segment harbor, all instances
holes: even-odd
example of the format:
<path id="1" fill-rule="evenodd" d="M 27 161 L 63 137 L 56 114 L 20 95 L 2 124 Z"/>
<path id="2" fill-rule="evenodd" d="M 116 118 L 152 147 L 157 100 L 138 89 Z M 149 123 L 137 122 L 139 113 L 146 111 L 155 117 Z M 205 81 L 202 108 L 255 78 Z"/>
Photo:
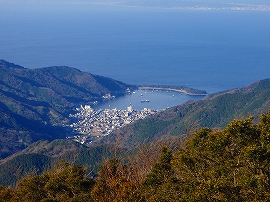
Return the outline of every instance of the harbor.
<path id="1" fill-rule="evenodd" d="M 138 89 L 138 90 L 131 92 L 124 96 L 111 98 L 101 103 L 96 102 L 92 105 L 86 105 L 76 108 L 76 113 L 69 116 L 75 120 L 70 126 L 76 135 L 67 137 L 68 138 L 86 145 L 91 145 L 92 141 L 107 135 L 120 128 L 137 120 L 145 118 L 165 109 L 179 105 L 190 100 L 199 100 L 203 98 L 203 95 L 191 95 L 181 92 L 171 90 L 151 89 Z"/>
<path id="2" fill-rule="evenodd" d="M 101 103 L 97 103 L 96 105 L 92 106 L 91 107 L 98 110 L 99 109 L 114 109 L 114 108 L 123 110 L 130 106 L 131 106 L 136 110 L 141 110 L 145 108 L 149 108 L 153 110 L 161 110 L 175 106 L 179 105 L 190 100 L 198 100 L 202 99 L 205 95 L 190 95 L 183 92 L 174 91 L 170 90 L 150 89 L 141 89 L 142 88 L 139 89 L 121 97 L 117 97 L 113 99 L 108 100 Z"/>

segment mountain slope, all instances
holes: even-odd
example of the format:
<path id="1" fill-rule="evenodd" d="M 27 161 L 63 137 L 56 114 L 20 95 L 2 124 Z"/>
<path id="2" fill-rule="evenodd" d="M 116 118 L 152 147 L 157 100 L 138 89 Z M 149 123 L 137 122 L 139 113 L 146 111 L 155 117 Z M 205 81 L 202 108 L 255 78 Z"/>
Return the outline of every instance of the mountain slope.
<path id="1" fill-rule="evenodd" d="M 111 158 L 115 154 L 115 150 L 111 148 L 105 146 L 101 146 L 93 148 L 88 148 L 80 144 L 70 140 L 55 140 L 50 142 L 48 141 L 39 141 L 34 143 L 27 148 L 1 161 L 0 162 L 0 184 L 7 186 L 15 186 L 17 181 L 21 179 L 24 175 L 34 175 L 39 174 L 46 170 L 51 168 L 61 160 L 65 160 L 66 162 L 83 165 L 87 166 L 87 173 L 91 176 L 95 175 L 99 167 L 105 158 Z"/>
<path id="2" fill-rule="evenodd" d="M 244 88 L 234 89 L 209 95 L 202 100 L 194 101 L 190 101 L 178 106 L 166 110 L 146 119 L 138 121 L 119 130 L 118 130 L 113 134 L 96 143 L 99 144 L 104 143 L 108 144 L 117 140 L 117 144 L 122 147 L 131 148 L 143 142 L 147 143 L 164 138 L 184 134 L 190 131 L 195 130 L 201 127 L 222 128 L 226 126 L 231 121 L 236 118 L 242 118 L 251 115 L 255 117 L 255 121 L 258 120 L 258 115 L 262 113 L 266 113 L 270 107 L 270 79 L 267 79 L 258 81 Z"/>
<path id="3" fill-rule="evenodd" d="M 102 96 L 110 94 L 116 96 L 125 94 L 127 88 L 134 89 L 135 87 L 112 79 L 90 74 L 73 68 L 61 66 L 62 67 L 49 67 L 37 69 L 27 69 L 0 59 L 0 151 L 0 159 L 5 157 L 24 148 L 27 145 L 38 140 L 43 139 L 52 140 L 58 138 L 62 138 L 66 135 L 66 131 L 60 126 L 68 121 L 68 115 L 75 107 L 81 103 L 85 104 L 96 101 L 102 101 Z"/>
<path id="4" fill-rule="evenodd" d="M 196 101 L 190 101 L 181 105 L 168 109 L 153 116 L 136 122 L 118 130 L 114 133 L 95 143 L 92 148 L 87 148 L 82 145 L 68 140 L 38 141 L 22 151 L 1 161 L 0 164 L 0 184 L 9 185 L 14 185 L 18 179 L 27 173 L 35 172 L 40 173 L 51 166 L 60 159 L 64 159 L 70 162 L 87 165 L 90 172 L 97 169 L 104 157 L 109 157 L 122 150 L 118 148 L 132 149 L 139 144 L 152 142 L 181 135 L 193 130 L 201 127 L 222 128 L 235 118 L 241 118 L 252 115 L 256 118 L 259 114 L 267 112 L 270 106 L 270 79 L 266 79 L 254 83 L 244 88 L 234 89 L 209 95 L 202 100 Z M 61 128 L 51 125 L 50 117 L 44 113 L 37 114 L 36 119 L 30 119 L 30 113 L 25 115 L 16 113 L 16 111 L 10 109 L 8 103 L 16 102 L 35 114 L 34 108 L 42 102 L 44 109 L 49 109 L 54 110 L 64 117 L 68 110 L 75 106 L 78 101 L 77 95 L 73 97 L 73 90 L 77 90 L 78 95 L 83 94 L 90 97 L 94 97 L 99 93 L 102 95 L 99 90 L 94 91 L 88 92 L 85 86 L 89 85 L 93 89 L 96 84 L 98 89 L 107 89 L 106 84 L 102 86 L 98 84 L 91 83 L 91 75 L 86 75 L 90 82 L 84 85 L 81 78 L 86 76 L 78 70 L 64 67 L 55 67 L 24 71 L 22 67 L 10 64 L 12 71 L 22 71 L 28 75 L 23 77 L 26 83 L 30 83 L 35 88 L 44 88 L 49 89 L 65 101 L 70 104 L 71 108 L 67 105 L 65 110 L 62 111 L 56 108 L 60 101 L 55 103 L 45 96 L 40 98 L 36 96 L 31 100 L 27 94 L 30 90 L 14 88 L 14 92 L 10 87 L 7 92 L 17 96 L 22 95 L 17 100 L 11 96 L 8 101 L 2 102 L 0 110 L 4 113 L 0 116 L 1 124 L 1 145 L 2 152 L 13 150 L 21 151 L 25 143 L 36 141 L 40 139 L 54 139 L 64 132 Z M 108 86 L 113 88 L 111 92 L 118 93 L 119 86 L 126 86 L 122 84 L 117 85 L 117 81 L 113 85 L 108 82 Z M 101 83 L 106 83 L 106 78 L 98 76 L 94 78 Z M 40 103 L 36 105 L 27 105 L 27 101 L 34 101 Z M 68 101 L 66 98 L 72 98 L 75 102 Z M 26 71 L 31 71 L 35 72 L 35 76 Z M 44 119 L 49 121 L 46 125 Z M 44 83 L 39 82 L 44 78 Z M 21 81 L 21 85 L 27 85 Z M 26 99 L 21 103 L 20 99 Z M 56 86 L 52 85 L 57 82 Z"/>

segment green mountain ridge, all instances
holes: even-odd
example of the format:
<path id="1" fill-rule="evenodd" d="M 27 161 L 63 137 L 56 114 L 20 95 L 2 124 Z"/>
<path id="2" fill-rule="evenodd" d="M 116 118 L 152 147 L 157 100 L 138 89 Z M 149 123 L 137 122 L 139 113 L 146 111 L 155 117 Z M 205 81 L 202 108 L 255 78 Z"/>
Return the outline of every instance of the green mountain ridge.
<path id="1" fill-rule="evenodd" d="M 202 100 L 192 101 L 192 100 L 178 106 L 170 108 L 151 117 L 136 122 L 121 129 L 99 141 L 97 144 L 108 144 L 117 142 L 118 145 L 125 148 L 132 148 L 143 143 L 149 143 L 159 139 L 164 139 L 175 136 L 186 134 L 202 127 L 219 128 L 223 128 L 236 117 L 240 119 L 249 116 L 254 116 L 256 122 L 259 114 L 267 112 L 270 107 L 270 79 L 263 79 L 265 80 L 258 81 L 248 86 L 208 95 Z"/>
<path id="2" fill-rule="evenodd" d="M 196 130 L 202 127 L 223 128 L 235 118 L 243 118 L 252 115 L 257 121 L 259 114 L 267 112 L 270 107 L 270 79 L 265 79 L 254 83 L 246 87 L 230 90 L 209 95 L 202 100 L 198 101 L 190 101 L 178 106 L 168 109 L 153 116 L 126 126 L 98 142 L 94 143 L 92 148 L 88 148 L 78 143 L 73 142 L 69 140 L 39 141 L 31 145 L 27 148 L 1 161 L 0 166 L 0 184 L 9 185 L 15 185 L 16 181 L 26 174 L 35 171 L 40 173 L 45 169 L 51 168 L 53 164 L 61 159 L 64 159 L 69 162 L 81 164 L 87 166 L 89 171 L 93 171 L 94 176 L 104 159 L 114 156 L 116 153 L 121 154 L 125 154 L 128 148 L 130 153 L 135 152 L 138 145 L 154 143 L 155 141 L 164 142 L 172 140 L 177 141 L 176 137 L 184 137 L 187 133 L 191 134 Z M 16 177 L 17 168 L 24 167 L 25 163 L 33 166 L 29 166 Z M 46 162 L 48 163 L 34 165 L 38 158 L 40 162 Z M 6 182 L 7 176 L 7 172 L 9 176 L 15 176 Z"/>
<path id="3" fill-rule="evenodd" d="M 63 66 L 57 67 L 48 67 L 36 69 L 28 69 L 0 59 L 0 178 L 0 184 L 14 186 L 21 177 L 27 174 L 38 174 L 51 167 L 61 159 L 73 163 L 85 165 L 88 167 L 88 173 L 95 175 L 104 158 L 109 158 L 120 153 L 135 152 L 138 145 L 155 143 L 157 141 L 175 140 L 179 137 L 183 137 L 187 134 L 191 134 L 196 130 L 203 127 L 222 129 L 235 118 L 241 119 L 251 115 L 258 121 L 258 115 L 267 112 L 270 107 L 270 78 L 258 81 L 248 86 L 208 95 L 202 100 L 190 101 L 178 106 L 170 108 L 145 119 L 137 121 L 118 130 L 106 137 L 93 143 L 93 147 L 89 148 L 75 142 L 61 138 L 65 137 L 67 132 L 60 124 L 68 123 L 68 115 L 79 103 L 87 103 L 97 100 L 102 100 L 102 96 L 108 94 L 118 96 L 126 93 L 127 88 L 134 90 L 137 86 L 128 85 L 112 79 L 90 74 L 73 68 Z"/>
<path id="4" fill-rule="evenodd" d="M 67 132 L 62 126 L 69 121 L 68 115 L 75 107 L 81 103 L 85 104 L 96 101 L 102 101 L 102 96 L 109 94 L 113 96 L 125 95 L 127 89 L 136 89 L 136 86 L 130 85 L 108 78 L 83 72 L 77 69 L 63 66 L 58 66 L 35 69 L 28 69 L 0 59 L 0 147 L 0 159 L 8 156 L 23 149 L 28 145 L 38 140 L 44 139 L 51 140 L 65 137 Z"/>
<path id="5" fill-rule="evenodd" d="M 35 175 L 40 174 L 45 171 L 52 168 L 61 160 L 72 163 L 86 166 L 89 176 L 95 176 L 100 166 L 106 158 L 111 158 L 115 155 L 123 151 L 124 150 L 117 149 L 103 145 L 91 148 L 86 147 L 80 144 L 73 141 L 63 139 L 65 140 L 52 140 L 54 141 L 42 140 L 38 141 L 30 145 L 25 149 L 12 155 L 0 161 L 0 184 L 7 186 L 15 186 L 17 181 L 18 181 L 23 177 L 27 175 Z"/>

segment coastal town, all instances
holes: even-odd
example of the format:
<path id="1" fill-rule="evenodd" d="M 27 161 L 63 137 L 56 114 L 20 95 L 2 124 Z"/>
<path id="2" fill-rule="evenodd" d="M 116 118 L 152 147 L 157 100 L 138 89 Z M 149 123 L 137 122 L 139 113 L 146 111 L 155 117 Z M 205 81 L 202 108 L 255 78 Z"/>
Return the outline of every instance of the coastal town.
<path id="1" fill-rule="evenodd" d="M 131 105 L 126 110 L 110 109 L 102 109 L 96 110 L 92 108 L 88 105 L 82 106 L 82 105 L 78 108 L 76 108 L 77 113 L 68 115 L 74 119 L 74 123 L 70 124 L 70 126 L 76 135 L 67 137 L 68 139 L 72 139 L 83 144 L 91 144 L 92 141 L 103 136 L 107 136 L 108 135 L 115 130 L 133 122 L 140 119 L 143 119 L 156 113 L 157 112 L 145 107 L 143 110 L 133 110 Z"/>
<path id="2" fill-rule="evenodd" d="M 93 141 L 99 138 L 106 136 L 110 134 L 114 131 L 124 126 L 140 119 L 143 119 L 154 114 L 158 111 L 166 109 L 167 108 L 158 108 L 157 111 L 145 106 L 142 110 L 134 110 L 130 101 L 130 105 L 125 109 L 121 109 L 113 108 L 109 105 L 110 110 L 104 106 L 99 109 L 93 108 L 89 105 L 82 105 L 76 109 L 76 113 L 68 115 L 73 122 L 68 126 L 73 130 L 72 135 L 66 137 L 75 141 L 85 145 L 91 145 Z M 150 102 L 149 99 L 144 96 L 148 95 L 147 90 L 152 94 L 153 92 L 160 91 L 168 93 L 169 91 L 173 91 L 177 93 L 184 93 L 188 95 L 207 95 L 206 91 L 194 89 L 187 87 L 156 86 L 139 86 L 139 92 L 140 92 L 138 96 L 141 104 L 146 104 Z M 107 94 L 102 97 L 104 101 L 115 99 L 115 96 L 111 96 L 110 94 Z M 131 92 L 128 88 L 127 90 L 129 95 L 133 96 L 136 92 Z M 127 99 L 126 95 L 123 99 Z M 138 102 L 138 98 L 134 99 Z M 96 105 L 95 101 L 92 105 Z M 173 95 L 170 97 L 174 97 L 174 93 Z M 143 95 L 144 99 L 141 99 Z"/>

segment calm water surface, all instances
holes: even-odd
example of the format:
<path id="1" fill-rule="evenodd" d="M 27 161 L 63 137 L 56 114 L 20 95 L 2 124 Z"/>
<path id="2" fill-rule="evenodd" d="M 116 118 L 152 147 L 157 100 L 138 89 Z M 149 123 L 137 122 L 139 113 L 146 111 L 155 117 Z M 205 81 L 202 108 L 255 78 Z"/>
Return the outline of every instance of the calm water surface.
<path id="1" fill-rule="evenodd" d="M 224 11 L 181 11 L 164 9 L 107 7 L 103 6 L 99 7 L 76 5 L 44 5 L 38 6 L 22 6 L 18 8 L 0 5 L 0 58 L 19 64 L 27 68 L 36 68 L 59 65 L 65 65 L 77 68 L 84 71 L 113 78 L 131 84 L 146 84 L 187 86 L 205 90 L 209 93 L 245 86 L 260 79 L 270 78 L 270 12 L 258 12 L 246 11 L 242 12 Z M 161 98 L 150 99 L 152 103 Z"/>
<path id="2" fill-rule="evenodd" d="M 145 108 L 149 108 L 153 110 L 160 110 L 175 106 L 183 103 L 190 100 L 198 100 L 203 98 L 205 96 L 200 96 L 198 95 L 194 96 L 172 91 L 150 90 L 138 90 L 126 96 L 114 99 L 95 106 L 91 106 L 95 109 L 111 109 L 115 108 L 119 109 L 126 110 L 128 106 L 133 106 L 131 107 L 135 110 L 142 110 Z"/>

